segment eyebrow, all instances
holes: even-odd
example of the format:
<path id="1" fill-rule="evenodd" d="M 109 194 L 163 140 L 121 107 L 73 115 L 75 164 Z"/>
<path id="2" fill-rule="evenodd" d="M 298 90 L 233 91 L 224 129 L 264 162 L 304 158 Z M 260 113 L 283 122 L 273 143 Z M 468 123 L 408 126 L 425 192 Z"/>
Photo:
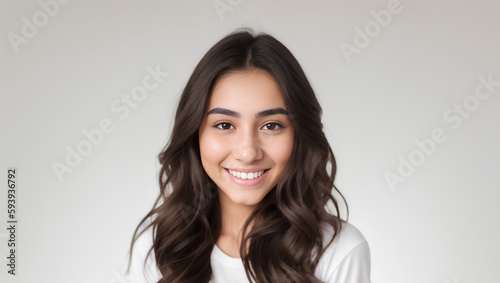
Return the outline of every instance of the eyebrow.
<path id="1" fill-rule="evenodd" d="M 285 109 L 277 107 L 279 108 L 274 108 L 262 111 L 257 113 L 256 118 L 260 118 L 277 114 L 282 114 L 288 116 L 289 116 L 288 112 Z M 240 117 L 240 113 L 228 109 L 216 107 L 218 108 L 214 108 L 207 112 L 207 116 L 211 114 L 220 114 L 234 117 L 238 118 Z"/>

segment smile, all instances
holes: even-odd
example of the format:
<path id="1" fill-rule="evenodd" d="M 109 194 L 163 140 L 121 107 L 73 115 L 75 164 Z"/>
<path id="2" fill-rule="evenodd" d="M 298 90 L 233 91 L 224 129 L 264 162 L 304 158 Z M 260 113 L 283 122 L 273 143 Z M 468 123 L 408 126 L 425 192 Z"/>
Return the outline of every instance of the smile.
<path id="1" fill-rule="evenodd" d="M 262 181 L 263 181 L 266 176 L 269 169 L 263 169 L 257 168 L 253 170 L 244 170 L 247 172 L 233 170 L 226 168 L 224 168 L 225 170 L 228 174 L 231 180 L 235 183 L 242 186 L 254 186 L 258 184 Z"/>
<path id="2" fill-rule="evenodd" d="M 254 172 L 243 172 L 235 171 L 228 169 L 229 173 L 238 178 L 245 179 L 243 180 L 247 179 L 251 180 L 252 179 L 257 178 L 263 175 L 265 170 L 258 171 Z"/>

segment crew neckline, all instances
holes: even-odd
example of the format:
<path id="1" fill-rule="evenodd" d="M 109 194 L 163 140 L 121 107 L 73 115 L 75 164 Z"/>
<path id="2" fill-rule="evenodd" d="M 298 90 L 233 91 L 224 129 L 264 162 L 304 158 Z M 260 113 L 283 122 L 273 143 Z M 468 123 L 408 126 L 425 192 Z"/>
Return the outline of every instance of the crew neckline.
<path id="1" fill-rule="evenodd" d="M 214 247 L 212 253 L 213 257 L 221 263 L 227 266 L 235 268 L 244 268 L 243 263 L 241 258 L 238 258 L 232 257 L 223 252 L 217 245 L 214 245 Z"/>

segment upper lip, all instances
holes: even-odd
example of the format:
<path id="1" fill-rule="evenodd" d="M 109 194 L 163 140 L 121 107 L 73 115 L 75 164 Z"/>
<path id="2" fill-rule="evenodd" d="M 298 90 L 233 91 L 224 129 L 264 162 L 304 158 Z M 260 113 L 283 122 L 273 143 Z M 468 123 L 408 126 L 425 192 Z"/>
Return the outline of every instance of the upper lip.
<path id="1" fill-rule="evenodd" d="M 254 172 L 264 171 L 270 168 L 225 168 L 232 171 L 243 172 L 247 173 Z"/>

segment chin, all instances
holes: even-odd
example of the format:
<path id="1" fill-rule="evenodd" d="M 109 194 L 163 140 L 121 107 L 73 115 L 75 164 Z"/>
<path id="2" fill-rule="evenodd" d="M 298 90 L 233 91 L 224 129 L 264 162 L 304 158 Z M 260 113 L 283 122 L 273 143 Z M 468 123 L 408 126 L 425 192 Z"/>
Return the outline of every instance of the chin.
<path id="1" fill-rule="evenodd" d="M 251 194 L 239 193 L 241 194 L 233 195 L 229 195 L 228 197 L 232 203 L 240 205 L 251 206 L 255 206 L 260 203 L 265 196 L 260 194 L 256 195 L 255 194 Z"/>
<path id="2" fill-rule="evenodd" d="M 241 205 L 251 206 L 255 206 L 263 199 L 261 198 L 245 198 L 237 197 L 239 198 L 235 198 L 231 199 L 233 203 Z"/>

